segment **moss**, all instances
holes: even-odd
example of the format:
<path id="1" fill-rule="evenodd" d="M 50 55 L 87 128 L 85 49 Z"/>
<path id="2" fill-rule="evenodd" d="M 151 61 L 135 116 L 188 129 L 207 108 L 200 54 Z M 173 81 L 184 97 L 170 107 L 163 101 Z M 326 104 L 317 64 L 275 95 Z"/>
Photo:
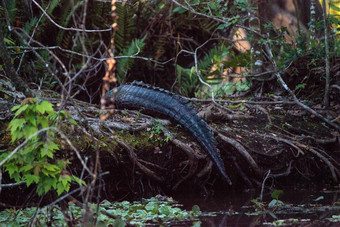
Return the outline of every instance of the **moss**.
<path id="1" fill-rule="evenodd" d="M 131 133 L 128 131 L 122 131 L 124 130 L 117 132 L 115 136 L 123 141 L 127 143 L 133 148 L 148 148 L 160 145 L 156 143 L 155 142 L 155 141 L 151 139 L 150 140 L 151 134 L 149 133 L 144 131 L 136 133 Z"/>
<path id="2" fill-rule="evenodd" d="M 0 144 L 9 145 L 11 140 L 11 136 L 10 132 L 7 132 L 8 128 L 7 130 L 8 124 L 10 122 L 2 121 L 0 123 Z"/>

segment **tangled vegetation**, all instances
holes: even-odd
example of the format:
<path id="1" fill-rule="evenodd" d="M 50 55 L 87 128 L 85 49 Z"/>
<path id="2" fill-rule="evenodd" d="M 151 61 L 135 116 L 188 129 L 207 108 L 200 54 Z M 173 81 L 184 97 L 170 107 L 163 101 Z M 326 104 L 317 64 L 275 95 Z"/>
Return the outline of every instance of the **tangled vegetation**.
<path id="1" fill-rule="evenodd" d="M 216 194 L 235 189 L 256 189 L 271 192 L 294 183 L 300 187 L 312 185 L 337 185 L 340 177 L 340 160 L 337 154 L 340 147 L 340 82 L 339 2 L 334 0 L 325 1 L 277 0 L 271 2 L 250 0 L 215 1 L 183 0 L 122 1 L 54 0 L 1 0 L 0 9 L 0 207 L 14 209 L 0 214 L 7 219 L 13 217 L 13 224 L 26 224 L 32 220 L 61 225 L 62 216 L 69 218 L 66 210 L 73 209 L 76 216 L 74 224 L 91 225 L 92 214 L 106 225 L 132 224 L 138 224 L 157 220 L 168 221 L 164 215 L 170 215 L 172 219 L 192 219 L 191 213 L 152 200 L 145 202 L 102 203 L 103 200 L 116 201 L 140 199 L 158 194 L 194 193 L 208 195 Z M 211 161 L 194 140 L 181 126 L 164 119 L 157 119 L 131 110 L 115 110 L 105 92 L 134 79 L 163 88 L 181 95 L 197 109 L 199 115 L 208 122 L 217 142 L 227 172 L 234 184 L 230 187 L 221 179 Z M 21 213 L 29 219 L 21 218 L 15 208 L 45 207 L 41 213 L 29 208 Z M 101 217 L 101 208 L 93 203 L 103 206 L 108 213 Z M 128 209 L 125 214 L 117 213 L 120 208 Z M 258 207 L 264 202 L 260 200 L 252 202 Z M 47 221 L 45 212 L 55 216 Z M 282 205 L 277 197 L 273 206 Z"/>

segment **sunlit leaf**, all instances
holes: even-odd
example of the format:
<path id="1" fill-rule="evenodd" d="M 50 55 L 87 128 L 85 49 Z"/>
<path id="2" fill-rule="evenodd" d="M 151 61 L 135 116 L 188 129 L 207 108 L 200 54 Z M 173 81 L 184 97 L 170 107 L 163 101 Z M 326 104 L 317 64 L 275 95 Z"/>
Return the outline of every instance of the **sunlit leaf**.
<path id="1" fill-rule="evenodd" d="M 37 104 L 37 111 L 38 111 L 42 114 L 44 114 L 46 112 L 52 112 L 53 110 L 53 104 L 50 103 L 46 101 L 42 101 L 38 106 Z"/>
<path id="2" fill-rule="evenodd" d="M 16 117 L 28 108 L 30 106 L 27 104 L 25 105 L 20 107 L 16 112 L 14 116 L 15 117 Z M 12 110 L 13 112 L 13 109 L 16 107 L 13 107 Z"/>

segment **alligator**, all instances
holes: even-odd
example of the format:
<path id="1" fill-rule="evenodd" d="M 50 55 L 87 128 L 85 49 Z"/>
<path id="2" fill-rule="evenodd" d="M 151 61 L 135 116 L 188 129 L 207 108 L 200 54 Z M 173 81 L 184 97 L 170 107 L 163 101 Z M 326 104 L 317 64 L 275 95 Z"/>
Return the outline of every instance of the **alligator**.
<path id="1" fill-rule="evenodd" d="M 115 89 L 113 89 L 107 92 L 107 96 L 113 100 L 115 108 L 120 109 L 126 109 L 137 110 L 141 112 L 152 116 L 169 118 L 178 123 L 191 133 L 191 134 L 204 150 L 208 153 L 221 174 L 229 185 L 233 184 L 226 173 L 223 161 L 220 156 L 219 151 L 216 146 L 216 142 L 209 126 L 201 117 L 197 115 L 197 112 L 192 105 L 188 104 L 188 100 L 183 97 L 162 88 L 157 87 L 138 81 L 134 81 L 134 82 L 122 85 Z"/>

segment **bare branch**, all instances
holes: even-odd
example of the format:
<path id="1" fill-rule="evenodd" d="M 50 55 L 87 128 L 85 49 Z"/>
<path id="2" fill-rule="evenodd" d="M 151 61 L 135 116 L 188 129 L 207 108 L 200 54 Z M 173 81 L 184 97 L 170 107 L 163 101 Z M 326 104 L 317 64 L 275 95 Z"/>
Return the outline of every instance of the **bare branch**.
<path id="1" fill-rule="evenodd" d="M 32 0 L 32 1 L 43 13 L 54 25 L 61 29 L 65 30 L 81 32 L 93 33 L 102 32 L 107 32 L 112 30 L 111 28 L 105 29 L 91 30 L 75 28 L 67 28 L 60 25 L 55 22 L 47 13 L 35 0 Z"/>

